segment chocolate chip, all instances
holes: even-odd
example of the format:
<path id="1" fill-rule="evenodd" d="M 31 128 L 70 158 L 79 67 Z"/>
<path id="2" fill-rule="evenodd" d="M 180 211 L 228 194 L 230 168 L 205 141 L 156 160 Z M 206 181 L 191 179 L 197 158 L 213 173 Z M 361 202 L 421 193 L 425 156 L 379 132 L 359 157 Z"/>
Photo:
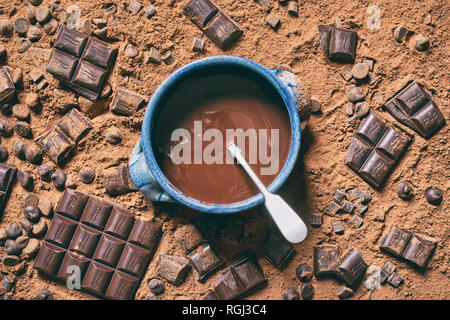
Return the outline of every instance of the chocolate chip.
<path id="1" fill-rule="evenodd" d="M 105 131 L 106 141 L 114 145 L 117 144 L 119 144 L 122 140 L 122 136 L 120 130 L 116 127 L 114 126 L 109 128 Z"/>
<path id="2" fill-rule="evenodd" d="M 355 108 L 356 115 L 361 119 L 365 117 L 369 112 L 369 104 L 366 102 L 358 102 L 360 103 L 356 103 Z"/>
<path id="3" fill-rule="evenodd" d="M 398 186 L 397 191 L 398 196 L 402 199 L 404 200 L 408 200 L 412 198 L 414 195 L 413 188 L 410 182 L 406 181 L 402 181 Z"/>
<path id="4" fill-rule="evenodd" d="M 38 165 L 42 162 L 43 156 L 43 154 L 41 150 L 36 148 L 30 149 L 32 148 L 26 148 L 25 153 L 26 160 L 32 164 L 37 165 Z"/>
<path id="5" fill-rule="evenodd" d="M 165 292 L 165 286 L 163 281 L 159 279 L 155 278 L 153 278 L 148 282 L 148 286 L 151 292 L 156 295 L 159 295 Z"/>
<path id="6" fill-rule="evenodd" d="M 36 11 L 36 19 L 39 23 L 43 24 L 48 20 L 50 19 L 50 10 L 45 6 L 40 6 Z"/>
<path id="7" fill-rule="evenodd" d="M 283 300 L 299 300 L 299 295 L 298 291 L 294 288 L 288 288 L 284 290 L 282 294 Z"/>
<path id="8" fill-rule="evenodd" d="M 170 51 L 165 52 L 161 57 L 161 60 L 164 61 L 165 64 L 168 65 L 172 64 L 175 60 L 173 56 L 172 57 L 172 52 Z"/>
<path id="9" fill-rule="evenodd" d="M 6 19 L 2 19 L 4 20 L 0 20 L 0 34 L 4 36 L 9 37 L 11 36 L 13 31 L 13 27 L 12 23 L 8 20 Z"/>
<path id="10" fill-rule="evenodd" d="M 358 63 L 352 66 L 352 75 L 355 79 L 359 80 L 363 80 L 364 79 L 368 76 L 369 72 L 369 67 L 364 63 Z"/>
<path id="11" fill-rule="evenodd" d="M 132 44 L 128 44 L 126 47 L 124 52 L 127 57 L 131 58 L 135 58 L 139 54 L 139 50 Z"/>
<path id="12" fill-rule="evenodd" d="M 99 38 L 105 38 L 107 35 L 108 31 L 108 27 L 103 27 L 105 28 L 98 29 L 93 31 L 94 35 L 98 37 Z"/>
<path id="13" fill-rule="evenodd" d="M 427 202 L 433 205 L 438 205 L 442 202 L 443 196 L 443 194 L 441 190 L 437 188 L 427 188 L 425 194 Z"/>
<path id="14" fill-rule="evenodd" d="M 52 293 L 48 290 L 43 290 L 39 292 L 36 297 L 36 300 L 54 300 L 54 297 Z"/>
<path id="15" fill-rule="evenodd" d="M 0 162 L 6 162 L 7 158 L 8 160 L 9 154 L 9 153 L 7 149 L 4 145 L 0 144 Z"/>
<path id="16" fill-rule="evenodd" d="M 37 207 L 39 203 L 39 196 L 36 194 L 31 192 L 27 194 L 26 194 L 23 199 L 22 201 L 23 203 L 23 207 L 25 208 L 29 206 L 35 206 Z"/>
<path id="17" fill-rule="evenodd" d="M 8 255 L 19 255 L 21 251 L 20 247 L 19 246 L 16 242 L 17 241 L 11 240 L 7 240 L 5 243 L 5 250 Z"/>
<path id="18" fill-rule="evenodd" d="M 311 300 L 314 294 L 314 289 L 313 285 L 309 282 L 305 283 L 303 283 L 300 287 L 300 291 L 301 295 L 304 300 Z"/>
<path id="19" fill-rule="evenodd" d="M 394 30 L 393 35 L 396 42 L 400 43 L 402 42 L 404 37 L 405 37 L 407 31 L 405 27 L 401 25 L 399 26 L 397 26 Z"/>
<path id="20" fill-rule="evenodd" d="M 148 7 L 144 8 L 144 13 L 146 17 L 150 19 L 152 17 L 156 14 L 156 8 L 154 6 L 150 5 Z"/>
<path id="21" fill-rule="evenodd" d="M 340 300 L 341 299 L 345 299 L 350 297 L 354 295 L 354 291 L 352 289 L 345 286 L 343 286 L 338 289 L 337 294 Z"/>
<path id="22" fill-rule="evenodd" d="M 18 170 L 17 175 L 17 179 L 19 183 L 23 188 L 27 190 L 31 190 L 33 186 L 33 181 L 34 183 L 33 177 L 30 173 L 29 171 L 22 170 Z"/>
<path id="23" fill-rule="evenodd" d="M 144 52 L 144 63 L 148 64 L 149 63 L 160 64 L 161 60 L 160 54 L 156 48 L 152 47 L 149 52 Z"/>
<path id="24" fill-rule="evenodd" d="M 92 168 L 88 167 L 84 167 L 79 171 L 78 176 L 80 181 L 86 184 L 89 184 L 93 182 L 95 178 L 95 172 Z"/>
<path id="25" fill-rule="evenodd" d="M 303 282 L 307 282 L 311 280 L 312 276 L 312 267 L 306 264 L 300 264 L 296 269 L 296 273 L 297 279 Z"/>
<path id="26" fill-rule="evenodd" d="M 11 223 L 6 229 L 6 233 L 9 239 L 15 239 L 23 234 L 21 229 L 20 228 L 17 223 Z"/>
<path id="27" fill-rule="evenodd" d="M 65 186 L 66 179 L 66 175 L 63 171 L 59 170 L 58 170 L 51 175 L 51 179 L 56 189 L 60 190 L 64 190 Z"/>
<path id="28" fill-rule="evenodd" d="M 348 94 L 349 101 L 353 103 L 356 103 L 362 101 L 365 97 L 366 94 L 365 94 L 364 90 L 358 87 L 355 87 L 351 88 Z"/>
<path id="29" fill-rule="evenodd" d="M 422 34 L 418 34 L 414 39 L 414 45 L 416 50 L 421 51 L 426 51 L 430 46 L 430 41 L 428 37 Z"/>
<path id="30" fill-rule="evenodd" d="M 30 26 L 30 24 L 27 18 L 21 17 L 19 17 L 14 20 L 14 25 L 13 23 L 14 28 L 18 34 L 22 35 L 26 34 Z"/>
<path id="31" fill-rule="evenodd" d="M 30 126 L 27 122 L 21 121 L 20 121 L 16 123 L 14 127 L 14 132 L 15 130 L 16 134 L 22 137 L 27 138 L 31 136 L 32 134 L 32 130 Z"/>
<path id="32" fill-rule="evenodd" d="M 0 120 L 0 136 L 7 137 L 11 136 L 13 133 L 13 128 L 11 124 L 8 120 Z"/>
<path id="33" fill-rule="evenodd" d="M 42 181 L 50 182 L 52 174 L 55 172 L 55 168 L 52 166 L 48 164 L 42 164 L 42 165 L 38 167 L 37 172 Z"/>
<path id="34" fill-rule="evenodd" d="M 24 214 L 25 218 L 29 220 L 31 222 L 35 222 L 39 220 L 40 216 L 40 212 L 38 207 L 34 206 L 29 206 L 24 209 Z"/>
<path id="35" fill-rule="evenodd" d="M 275 30 L 279 27 L 280 23 L 280 19 L 276 16 L 274 14 L 270 14 L 266 19 L 266 21 L 265 21 L 271 28 Z"/>
<path id="36" fill-rule="evenodd" d="M 193 43 L 193 51 L 196 52 L 203 52 L 204 48 L 204 40 L 198 38 L 194 38 Z"/>

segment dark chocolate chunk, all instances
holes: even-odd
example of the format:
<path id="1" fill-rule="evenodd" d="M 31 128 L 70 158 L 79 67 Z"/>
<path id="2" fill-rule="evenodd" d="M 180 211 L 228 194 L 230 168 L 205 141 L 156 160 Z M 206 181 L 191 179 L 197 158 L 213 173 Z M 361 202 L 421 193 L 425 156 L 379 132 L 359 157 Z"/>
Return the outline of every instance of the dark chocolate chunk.
<path id="1" fill-rule="evenodd" d="M 397 129 L 395 129 L 381 118 L 372 112 L 360 125 L 356 134 L 351 141 L 346 157 L 345 164 L 358 174 L 362 179 L 377 189 L 382 185 L 400 157 L 411 141 L 411 137 Z"/>
<path id="2" fill-rule="evenodd" d="M 4 119 L 1 119 L 0 122 L 0 136 L 7 137 L 11 136 L 13 134 L 14 130 L 13 126 L 11 124 L 8 120 Z"/>
<path id="3" fill-rule="evenodd" d="M 106 193 L 111 196 L 117 196 L 128 192 L 136 189 L 130 178 L 128 169 L 128 165 L 123 165 L 119 167 L 114 167 L 103 171 L 104 185 L 105 185 Z"/>
<path id="4" fill-rule="evenodd" d="M 327 214 L 331 216 L 335 216 L 341 209 L 341 205 L 340 207 L 336 202 L 332 201 L 328 206 L 326 209 Z"/>
<path id="5" fill-rule="evenodd" d="M 443 196 L 442 192 L 440 189 L 436 188 L 427 188 L 425 194 L 427 202 L 433 205 L 438 205 L 442 202 Z"/>
<path id="6" fill-rule="evenodd" d="M 442 114 L 437 105 L 429 94 L 424 90 L 422 86 L 414 81 L 412 81 L 390 99 L 382 108 L 386 110 L 398 121 L 404 125 L 409 127 L 418 133 L 423 137 L 427 139 L 433 136 L 445 123 L 445 119 Z"/>
<path id="7" fill-rule="evenodd" d="M 51 175 L 55 172 L 55 168 L 52 166 L 48 164 L 43 164 L 39 166 L 37 172 L 39 176 L 43 181 L 47 181 L 47 182 L 51 180 Z"/>
<path id="8" fill-rule="evenodd" d="M 337 275 L 349 285 L 352 286 L 359 279 L 363 276 L 368 266 L 365 262 L 362 257 L 357 250 L 353 248 L 344 253 L 335 267 L 337 271 Z"/>
<path id="9" fill-rule="evenodd" d="M 242 28 L 233 20 L 223 12 L 219 12 L 211 21 L 205 29 L 204 31 L 207 36 L 216 44 L 220 47 L 224 48 L 228 46 L 238 38 L 243 32 Z"/>
<path id="10" fill-rule="evenodd" d="M 398 186 L 397 191 L 398 196 L 402 199 L 404 200 L 408 200 L 412 198 L 414 196 L 413 189 L 413 188 L 410 182 L 406 181 L 402 181 Z"/>
<path id="11" fill-rule="evenodd" d="M 117 55 L 117 49 L 113 48 L 106 43 L 102 41 L 75 30 L 70 29 L 64 25 L 61 25 L 57 34 L 54 47 L 48 64 L 46 70 L 77 93 L 91 100 L 96 100 L 103 88 L 107 76 L 114 62 Z"/>
<path id="12" fill-rule="evenodd" d="M 191 252 L 187 256 L 193 269 L 197 272 L 199 282 L 202 281 L 222 264 L 222 262 L 216 255 L 208 244 L 203 244 Z"/>
<path id="13" fill-rule="evenodd" d="M 67 188 L 60 200 L 43 244 L 36 258 L 35 268 L 42 272 L 65 281 L 73 272 L 73 267 L 80 267 L 82 282 L 80 287 L 99 296 L 111 299 L 132 299 L 141 280 L 161 236 L 161 224 L 137 220 L 125 209 L 119 207 L 111 202 L 76 191 Z"/>
<path id="14" fill-rule="evenodd" d="M 355 209 L 360 215 L 364 215 L 367 211 L 368 210 L 368 206 L 361 203 L 359 203 L 355 205 Z"/>
<path id="15" fill-rule="evenodd" d="M 314 246 L 314 275 L 317 277 L 329 275 L 332 275 L 336 273 L 336 269 L 335 267 L 336 263 L 340 257 L 341 253 L 341 249 L 337 246 L 331 245 L 321 245 L 319 246 Z"/>
<path id="16" fill-rule="evenodd" d="M 266 19 L 265 21 L 271 28 L 275 30 L 279 28 L 280 24 L 280 19 L 276 16 L 274 14 L 270 14 Z"/>
<path id="17" fill-rule="evenodd" d="M 323 25 L 319 25 L 318 28 L 318 35 L 319 43 L 321 48 L 328 53 L 330 41 L 331 33 L 332 26 Z"/>
<path id="18" fill-rule="evenodd" d="M 334 221 L 331 223 L 332 229 L 332 231 L 337 234 L 343 234 L 345 230 L 345 229 L 341 221 Z"/>
<path id="19" fill-rule="evenodd" d="M 371 201 L 371 194 L 369 190 L 362 190 L 364 191 L 360 191 L 360 195 L 359 197 L 362 204 L 365 204 Z"/>
<path id="20" fill-rule="evenodd" d="M 29 220 L 31 222 L 36 222 L 40 217 L 40 211 L 38 207 L 33 206 L 29 206 L 24 209 L 24 214 L 25 218 Z"/>
<path id="21" fill-rule="evenodd" d="M 342 212 L 346 213 L 350 213 L 349 214 L 353 212 L 354 207 L 355 207 L 353 203 L 348 201 L 344 201 L 341 206 L 341 208 Z"/>
<path id="22" fill-rule="evenodd" d="M 332 28 L 331 30 L 329 46 L 329 59 L 333 60 L 345 62 L 353 62 L 355 58 L 356 52 L 356 46 L 358 37 L 356 32 L 351 30 L 338 28 Z"/>
<path id="23" fill-rule="evenodd" d="M 22 137 L 27 138 L 31 137 L 32 135 L 32 130 L 30 126 L 27 122 L 22 121 L 18 121 L 14 126 L 14 130 L 16 134 Z"/>
<path id="24" fill-rule="evenodd" d="M 406 248 L 412 236 L 411 232 L 405 229 L 401 229 L 394 225 L 391 225 L 385 232 L 380 242 L 380 249 L 388 252 L 396 256 L 401 256 Z"/>
<path id="25" fill-rule="evenodd" d="M 420 268 L 424 268 L 433 253 L 435 248 L 438 242 L 433 238 L 423 235 L 413 234 L 409 241 L 409 242 L 403 253 L 403 257 L 410 263 L 419 267 Z"/>
<path id="26" fill-rule="evenodd" d="M 345 192 L 339 189 L 338 188 L 335 192 L 334 196 L 333 194 L 333 199 L 338 202 L 340 202 L 346 198 Z"/>
<path id="27" fill-rule="evenodd" d="M 338 289 L 337 294 L 340 300 L 341 299 L 345 299 L 350 297 L 354 295 L 354 291 L 352 289 L 345 286 L 343 286 Z"/>
<path id="28" fill-rule="evenodd" d="M 219 9 L 216 4 L 211 1 L 207 0 L 191 0 L 184 8 L 184 14 L 195 23 L 198 27 L 202 28 L 206 26 L 211 19 L 218 13 Z"/>
<path id="29" fill-rule="evenodd" d="M 317 214 L 311 214 L 311 226 L 316 227 L 320 227 L 322 224 L 323 219 L 323 215 Z"/>
<path id="30" fill-rule="evenodd" d="M 168 281 L 174 285 L 177 286 L 181 285 L 184 281 L 189 271 L 189 260 L 185 258 L 176 256 L 161 254 L 159 257 L 157 272 L 159 276 Z"/>
<path id="31" fill-rule="evenodd" d="M 290 258 L 291 258 L 295 251 L 293 247 L 290 243 L 280 236 L 273 232 L 271 232 L 267 237 L 263 245 L 261 250 L 264 257 L 278 268 L 283 269 L 286 265 Z"/>
<path id="32" fill-rule="evenodd" d="M 400 286 L 400 285 L 403 281 L 403 280 L 399 274 L 395 272 L 388 277 L 387 282 L 393 286 L 396 287 Z"/>
<path id="33" fill-rule="evenodd" d="M 174 236 L 178 243 L 179 243 L 186 253 L 190 252 L 200 245 L 205 242 L 205 240 L 198 230 L 196 226 L 192 224 L 186 224 L 179 228 L 175 231 Z"/>
<path id="34" fill-rule="evenodd" d="M 391 261 L 387 261 L 383 267 L 382 269 L 388 277 L 394 272 L 396 271 L 396 266 Z"/>
<path id="35" fill-rule="evenodd" d="M 10 192 L 11 192 L 12 183 L 15 176 L 17 170 L 16 167 L 9 165 L 1 163 L 0 164 L 0 217 L 3 213 L 3 210 L 7 200 L 8 200 Z"/>
<path id="36" fill-rule="evenodd" d="M 137 111 L 139 107 L 143 106 L 147 102 L 147 98 L 138 94 L 123 89 L 119 87 L 116 92 L 110 107 L 112 112 L 122 115 L 127 116 L 131 116 Z"/>

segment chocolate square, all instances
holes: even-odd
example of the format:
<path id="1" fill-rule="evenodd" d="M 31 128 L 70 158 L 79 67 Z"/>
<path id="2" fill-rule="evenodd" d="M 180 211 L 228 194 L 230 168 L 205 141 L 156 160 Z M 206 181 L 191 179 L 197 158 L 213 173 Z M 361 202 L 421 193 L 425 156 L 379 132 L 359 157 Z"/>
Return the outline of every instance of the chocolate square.
<path id="1" fill-rule="evenodd" d="M 183 282 L 186 277 L 189 270 L 189 260 L 185 258 L 181 257 L 168 255 L 160 254 L 158 264 L 157 272 L 159 276 L 173 284 L 173 285 L 178 286 Z"/>
<path id="2" fill-rule="evenodd" d="M 356 54 L 356 46 L 358 37 L 356 31 L 346 29 L 338 28 L 332 28 L 330 37 L 329 52 L 329 59 L 333 60 L 345 62 L 353 62 L 355 58 Z"/>
<path id="3" fill-rule="evenodd" d="M 106 290 L 110 282 L 112 276 L 114 272 L 114 269 L 94 261 L 91 262 L 85 275 L 82 282 L 82 288 L 89 291 L 93 293 L 101 296 L 105 295 Z"/>
<path id="4" fill-rule="evenodd" d="M 423 235 L 413 234 L 409 241 L 409 242 L 402 255 L 408 262 L 419 267 L 420 268 L 424 268 L 433 253 L 435 248 L 438 242 L 433 238 Z"/>
<path id="5" fill-rule="evenodd" d="M 434 100 L 429 93 L 425 91 L 421 85 L 414 81 L 408 83 L 408 84 L 391 98 L 382 107 L 383 109 L 388 111 L 396 120 L 420 134 L 424 138 L 428 139 L 434 135 L 445 123 L 445 119 Z"/>
<path id="6" fill-rule="evenodd" d="M 9 101 L 15 94 L 15 86 L 11 78 L 9 73 L 5 68 L 1 68 L 0 71 L 0 103 L 4 103 Z"/>
<path id="7" fill-rule="evenodd" d="M 73 219 L 78 220 L 81 216 L 88 200 L 89 196 L 81 192 L 71 189 L 65 189 L 65 190 L 60 200 L 56 209 L 56 212 L 63 215 Z"/>
<path id="8" fill-rule="evenodd" d="M 134 222 L 134 218 L 129 211 L 123 208 L 116 207 L 113 208 L 113 209 L 110 215 L 107 223 L 105 227 L 104 232 L 126 240 L 130 232 Z"/>
<path id="9" fill-rule="evenodd" d="M 132 276 L 119 271 L 115 271 L 113 275 L 105 295 L 106 298 L 117 300 L 130 300 L 134 295 L 139 285 L 140 281 L 138 278 Z"/>
<path id="10" fill-rule="evenodd" d="M 97 261 L 110 266 L 114 267 L 118 262 L 125 245 L 125 242 L 114 237 L 109 235 L 103 234 L 96 248 L 93 256 L 93 260 Z"/>
<path id="11" fill-rule="evenodd" d="M 341 250 L 338 246 L 330 245 L 322 245 L 313 247 L 314 265 L 314 273 L 316 277 L 332 275 L 336 273 L 336 263 L 341 255 Z"/>
<path id="12" fill-rule="evenodd" d="M 127 243 L 124 249 L 120 259 L 117 265 L 117 268 L 122 271 L 133 275 L 137 277 L 142 277 L 145 271 L 148 264 L 148 261 L 150 257 L 150 252 L 145 249 L 129 243 Z"/>
<path id="13" fill-rule="evenodd" d="M 394 225 L 391 225 L 385 232 L 380 242 L 380 248 L 385 251 L 397 256 L 402 256 L 402 255 L 410 240 L 412 236 L 411 232 L 405 229 L 401 229 Z"/>
<path id="14" fill-rule="evenodd" d="M 242 28 L 233 20 L 225 14 L 223 12 L 219 12 L 211 21 L 204 31 L 207 36 L 215 43 L 220 47 L 224 48 L 228 46 L 243 33 Z"/>
<path id="15" fill-rule="evenodd" d="M 113 207 L 113 205 L 106 202 L 98 198 L 90 197 L 87 203 L 84 211 L 80 221 L 81 222 L 94 228 L 101 230 L 103 230 L 105 226 Z"/>
<path id="16" fill-rule="evenodd" d="M 227 268 L 217 276 L 216 283 L 214 289 L 214 291 L 219 300 L 231 300 L 236 298 L 241 295 L 244 291 L 237 279 L 234 275 L 230 268 Z"/>
<path id="17" fill-rule="evenodd" d="M 349 285 L 351 286 L 355 284 L 357 280 L 359 280 L 364 274 L 368 266 L 365 262 L 362 257 L 357 250 L 352 248 L 343 254 L 336 267 L 337 275 Z"/>
<path id="18" fill-rule="evenodd" d="M 81 282 L 89 265 L 90 260 L 76 253 L 71 252 L 67 252 L 63 260 L 56 277 L 59 279 L 66 281 L 74 272 L 74 267 L 78 267 L 80 271 L 80 277 Z"/>
<path id="19" fill-rule="evenodd" d="M 360 125 L 356 134 L 352 139 L 346 157 L 345 164 L 358 174 L 364 180 L 372 186 L 378 189 L 383 184 L 401 156 L 409 145 L 411 141 L 411 137 L 406 133 L 386 122 L 376 114 L 370 113 Z"/>
<path id="20" fill-rule="evenodd" d="M 60 25 L 55 41 L 54 48 L 61 50 L 68 54 L 76 57 L 80 57 L 83 51 L 89 37 L 85 34 L 69 28 L 63 25 Z"/>
<path id="21" fill-rule="evenodd" d="M 82 59 L 86 60 L 93 64 L 102 68 L 106 69 L 110 68 L 113 63 L 115 58 L 116 58 L 117 50 L 109 46 L 109 44 L 93 37 L 90 37 L 83 53 Z"/>
<path id="22" fill-rule="evenodd" d="M 162 224 L 158 222 L 143 221 L 139 219 L 134 222 L 133 228 L 128 239 L 128 241 L 135 244 L 143 247 L 149 250 L 153 254 L 157 247 L 160 239 L 162 235 Z"/>
<path id="23" fill-rule="evenodd" d="M 294 253 L 294 249 L 292 245 L 283 238 L 279 236 L 273 232 L 270 232 L 265 241 L 262 247 L 262 253 L 266 259 L 276 266 L 277 268 L 281 269 L 285 267 L 287 263 Z"/>
<path id="24" fill-rule="evenodd" d="M 75 146 L 75 143 L 64 134 L 59 127 L 55 126 L 45 133 L 37 138 L 36 139 L 36 143 L 40 146 L 53 162 L 59 163 L 68 156 Z"/>
<path id="25" fill-rule="evenodd" d="M 330 43 L 331 30 L 332 28 L 331 26 L 323 25 L 319 25 L 318 28 L 318 38 L 320 46 L 324 51 L 328 52 Z"/>
<path id="26" fill-rule="evenodd" d="M 254 255 L 253 254 L 249 254 L 238 261 L 231 266 L 231 269 L 241 285 L 244 291 L 247 292 L 256 287 L 268 281 L 264 274 Z"/>
<path id="27" fill-rule="evenodd" d="M 66 252 L 66 250 L 60 247 L 51 244 L 46 242 L 44 242 L 41 247 L 35 260 L 34 268 L 49 275 L 55 276 L 62 261 Z"/>
<path id="28" fill-rule="evenodd" d="M 60 80 L 70 81 L 77 65 L 78 59 L 73 57 L 68 54 L 58 50 L 53 50 L 51 54 L 50 59 L 46 68 L 46 71 L 50 73 L 55 77 Z"/>
<path id="29" fill-rule="evenodd" d="M 101 236 L 101 232 L 90 227 L 79 224 L 77 229 L 74 234 L 70 243 L 69 250 L 73 251 L 86 257 L 91 258 L 99 242 Z"/>
<path id="30" fill-rule="evenodd" d="M 184 8 L 184 14 L 196 24 L 199 28 L 205 27 L 208 22 L 212 19 L 212 17 L 216 15 L 219 10 L 216 4 L 211 1 L 207 0 L 191 0 Z"/>
<path id="31" fill-rule="evenodd" d="M 88 134 L 93 127 L 85 116 L 80 112 L 76 109 L 72 109 L 56 124 L 62 131 L 65 135 L 77 144 L 78 142 Z"/>
<path id="32" fill-rule="evenodd" d="M 197 248 L 189 254 L 187 256 L 193 269 L 197 272 L 198 280 L 203 281 L 207 276 L 221 265 L 222 261 L 218 258 L 214 252 L 208 244 L 203 244 Z"/>
<path id="33" fill-rule="evenodd" d="M 77 227 L 77 223 L 71 219 L 62 216 L 57 213 L 53 218 L 49 228 L 46 235 L 46 241 L 47 241 L 64 248 L 68 248 L 68 247 Z"/>

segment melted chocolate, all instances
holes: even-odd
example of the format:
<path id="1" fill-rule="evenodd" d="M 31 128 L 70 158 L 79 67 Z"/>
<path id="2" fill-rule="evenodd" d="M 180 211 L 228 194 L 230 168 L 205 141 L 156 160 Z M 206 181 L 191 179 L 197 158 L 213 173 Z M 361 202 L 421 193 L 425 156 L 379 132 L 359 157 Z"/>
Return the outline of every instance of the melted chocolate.
<path id="1" fill-rule="evenodd" d="M 275 174 L 267 175 L 261 175 L 261 168 L 270 168 L 270 163 L 262 164 L 258 156 L 255 164 L 250 164 L 252 168 L 266 186 L 273 182 L 283 167 L 289 154 L 291 133 L 289 116 L 278 93 L 267 83 L 250 75 L 244 77 L 229 71 L 203 75 L 185 81 L 175 88 L 169 98 L 163 102 L 160 108 L 153 127 L 152 140 L 156 157 L 161 169 L 169 181 L 184 194 L 203 202 L 219 204 L 233 203 L 247 199 L 258 193 L 257 188 L 239 165 L 226 163 L 226 129 L 257 129 L 267 129 L 267 153 L 270 157 L 272 151 L 271 140 L 271 129 L 279 129 L 279 150 L 278 169 Z M 223 164 L 206 164 L 203 157 L 200 164 L 194 164 L 194 121 L 201 121 L 203 134 L 210 128 L 219 129 L 224 138 L 222 152 Z M 191 139 L 191 163 L 175 164 L 170 156 L 179 141 L 171 141 L 172 132 L 179 128 L 183 128 L 189 131 Z M 249 138 L 245 139 L 245 158 L 249 162 Z M 214 140 L 206 141 L 200 142 L 202 152 Z M 258 145 L 260 139 L 258 135 Z"/>

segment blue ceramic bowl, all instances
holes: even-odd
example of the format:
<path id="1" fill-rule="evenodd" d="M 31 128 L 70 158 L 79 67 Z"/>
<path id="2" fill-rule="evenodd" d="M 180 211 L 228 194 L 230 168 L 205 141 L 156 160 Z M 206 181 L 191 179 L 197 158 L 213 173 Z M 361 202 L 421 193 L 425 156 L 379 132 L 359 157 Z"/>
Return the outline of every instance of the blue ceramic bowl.
<path id="1" fill-rule="evenodd" d="M 289 115 L 291 128 L 291 145 L 287 161 L 277 177 L 268 188 L 271 192 L 276 192 L 286 180 L 294 167 L 299 152 L 301 135 L 300 121 L 296 105 L 303 99 L 298 90 L 298 81 L 292 73 L 286 71 L 269 69 L 255 62 L 244 58 L 232 56 L 214 56 L 195 61 L 180 68 L 170 75 L 158 88 L 152 96 L 147 106 L 142 124 L 141 137 L 131 153 L 129 166 L 130 176 L 137 187 L 152 201 L 171 202 L 177 202 L 199 211 L 215 214 L 224 214 L 242 211 L 257 206 L 263 202 L 263 197 L 260 193 L 248 199 L 239 202 L 228 204 L 218 204 L 202 202 L 191 197 L 186 196 L 169 181 L 160 169 L 154 154 L 151 141 L 152 125 L 157 113 L 156 111 L 167 96 L 176 85 L 201 71 L 218 67 L 239 69 L 243 76 L 250 73 L 257 76 L 271 84 L 279 94 L 284 103 Z"/>

